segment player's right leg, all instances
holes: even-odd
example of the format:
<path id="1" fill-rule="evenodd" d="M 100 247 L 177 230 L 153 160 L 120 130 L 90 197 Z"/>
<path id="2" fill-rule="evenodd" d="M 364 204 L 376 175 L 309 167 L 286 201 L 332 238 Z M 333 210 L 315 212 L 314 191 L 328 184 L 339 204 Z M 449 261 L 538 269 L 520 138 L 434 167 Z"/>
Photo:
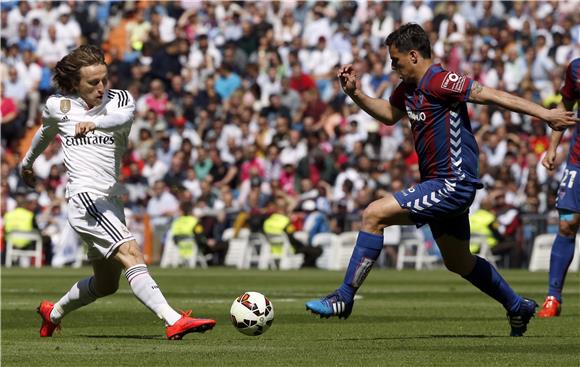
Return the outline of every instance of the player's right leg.
<path id="1" fill-rule="evenodd" d="M 350 316 L 354 302 L 354 295 L 372 268 L 383 247 L 383 228 L 390 225 L 401 225 L 413 223 L 409 217 L 409 210 L 401 207 L 392 194 L 371 203 L 363 213 L 362 229 L 359 233 L 342 285 L 335 291 L 322 299 L 308 301 L 305 306 L 307 310 L 326 318 L 333 316 L 346 319 Z"/>
<path id="2" fill-rule="evenodd" d="M 555 239 L 551 252 L 549 274 L 549 284 L 547 296 L 538 315 L 539 317 L 546 318 L 554 317 L 560 315 L 562 299 L 562 290 L 564 286 L 566 275 L 571 262 L 574 256 L 576 235 L 580 226 L 580 213 L 576 213 L 568 210 L 560 209 L 560 215 L 559 232 Z"/>
<path id="3" fill-rule="evenodd" d="M 54 304 L 48 301 L 42 301 L 37 311 L 41 315 L 42 321 L 40 332 L 40 337 L 48 337 L 52 336 L 54 331 L 59 328 L 59 324 L 64 316 L 77 309 L 93 302 L 98 298 L 113 294 L 118 288 L 119 280 L 121 272 L 121 266 L 115 262 L 103 259 L 92 261 L 94 275 L 81 280 L 74 284 L 70 290 L 57 302 Z"/>

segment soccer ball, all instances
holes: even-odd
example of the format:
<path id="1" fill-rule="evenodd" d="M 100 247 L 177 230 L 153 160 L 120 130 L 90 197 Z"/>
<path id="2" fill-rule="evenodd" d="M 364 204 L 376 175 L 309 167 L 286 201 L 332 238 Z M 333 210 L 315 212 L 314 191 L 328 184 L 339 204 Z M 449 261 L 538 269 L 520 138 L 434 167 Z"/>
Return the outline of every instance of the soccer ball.
<path id="1" fill-rule="evenodd" d="M 261 335 L 269 329 L 272 324 L 274 317 L 274 311 L 272 303 L 263 294 L 256 292 L 245 292 L 244 294 L 236 298 L 231 306 L 230 313 L 231 320 L 235 328 L 242 333 L 251 336 Z"/>

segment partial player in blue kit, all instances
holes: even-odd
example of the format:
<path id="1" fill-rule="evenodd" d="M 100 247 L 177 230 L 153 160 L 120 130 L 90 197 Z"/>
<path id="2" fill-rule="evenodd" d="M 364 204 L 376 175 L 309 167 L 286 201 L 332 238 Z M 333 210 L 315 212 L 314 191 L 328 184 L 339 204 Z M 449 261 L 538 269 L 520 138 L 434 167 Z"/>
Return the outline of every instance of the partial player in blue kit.
<path id="1" fill-rule="evenodd" d="M 564 172 L 557 195 L 556 207 L 559 212 L 559 230 L 551 250 L 548 293 L 538 316 L 544 318 L 559 316 L 561 311 L 562 295 L 566 274 L 574 256 L 576 236 L 580 226 L 580 124 L 576 124 L 570 143 L 569 151 Z M 580 57 L 570 63 L 567 69 L 564 85 L 561 89 L 563 99 L 561 107 L 568 111 L 572 111 L 576 103 L 580 101 Z M 564 133 L 563 131 L 553 131 L 551 135 L 550 144 L 542 163 L 548 170 L 553 170 L 555 166 L 556 149 L 560 142 Z M 580 109 L 577 115 L 580 116 Z"/>
<path id="2" fill-rule="evenodd" d="M 485 260 L 469 252 L 469 231 L 468 211 L 477 189 L 482 187 L 479 177 L 478 160 L 479 151 L 471 129 L 466 103 L 494 104 L 516 112 L 529 114 L 547 122 L 553 129 L 562 129 L 580 120 L 562 110 L 548 110 L 531 102 L 504 92 L 485 87 L 469 78 L 446 70 L 440 65 L 432 63 L 430 42 L 427 34 L 418 24 L 406 24 L 390 34 L 386 40 L 392 62 L 392 68 L 403 79 L 388 101 L 367 96 L 362 91 L 359 75 L 352 65 L 343 66 L 337 74 L 343 89 L 366 113 L 385 124 L 392 125 L 407 115 L 410 121 L 419 163 L 421 182 L 414 186 L 374 201 L 363 211 L 363 221 L 343 283 L 336 291 L 319 300 L 306 302 L 306 309 L 323 317 L 347 318 L 352 312 L 355 294 L 364 281 L 383 248 L 383 228 L 392 225 L 428 224 L 440 249 L 447 268 L 465 278 L 482 291 L 502 304 L 506 309 L 512 336 L 521 336 L 526 331 L 528 322 L 535 313 L 536 303 L 515 293 L 497 271 Z"/>

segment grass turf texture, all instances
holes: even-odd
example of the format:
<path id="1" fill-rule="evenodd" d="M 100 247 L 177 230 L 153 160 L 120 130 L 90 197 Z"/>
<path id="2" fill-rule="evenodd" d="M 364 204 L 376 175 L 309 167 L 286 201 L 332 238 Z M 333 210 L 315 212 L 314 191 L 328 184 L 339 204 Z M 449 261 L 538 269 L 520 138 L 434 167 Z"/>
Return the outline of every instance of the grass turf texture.
<path id="1" fill-rule="evenodd" d="M 331 291 L 340 284 L 342 273 L 311 270 L 286 272 L 240 271 L 222 268 L 202 270 L 151 268 L 151 272 L 172 306 L 186 309 L 193 308 L 193 315 L 215 318 L 218 323 L 214 330 L 204 334 L 189 334 L 181 341 L 165 341 L 163 324 L 135 299 L 123 277 L 118 293 L 72 313 L 63 320 L 63 330 L 52 338 L 39 338 L 40 317 L 34 312 L 41 299 L 57 300 L 77 280 L 91 273 L 91 269 L 3 269 L 2 274 L 1 366 L 103 366 L 262 365 L 307 365 L 508 366 L 580 366 L 580 277 L 578 273 L 568 274 L 562 317 L 552 319 L 533 319 L 524 338 L 511 338 L 503 308 L 459 277 L 442 270 L 415 272 L 377 269 L 371 273 L 361 291 L 352 315 L 348 320 L 320 319 L 305 312 L 304 302 Z M 247 289 L 262 292 L 273 301 L 276 316 L 272 328 L 261 337 L 248 337 L 236 331 L 229 321 L 229 309 L 234 298 Z M 513 271 L 501 271 L 518 292 L 542 303 L 548 274 Z"/>

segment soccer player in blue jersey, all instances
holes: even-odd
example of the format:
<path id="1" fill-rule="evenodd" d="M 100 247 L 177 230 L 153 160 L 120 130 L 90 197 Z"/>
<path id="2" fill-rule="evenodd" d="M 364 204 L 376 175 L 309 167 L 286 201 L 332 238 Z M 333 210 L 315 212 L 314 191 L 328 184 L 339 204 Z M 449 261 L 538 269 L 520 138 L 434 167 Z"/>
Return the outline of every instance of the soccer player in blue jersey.
<path id="1" fill-rule="evenodd" d="M 535 313 L 536 303 L 515 293 L 497 271 L 485 260 L 470 253 L 469 248 L 470 233 L 468 211 L 477 189 L 482 187 L 478 170 L 478 150 L 467 112 L 466 102 L 497 105 L 516 112 L 529 114 L 545 121 L 554 129 L 562 129 L 579 121 L 566 111 L 550 110 L 510 94 L 482 86 L 468 77 L 447 71 L 440 65 L 432 63 L 430 42 L 427 34 L 418 24 L 405 24 L 391 34 L 386 39 L 392 61 L 392 68 L 403 79 L 388 101 L 369 97 L 362 92 L 359 77 L 351 64 L 344 66 L 337 73 L 343 89 L 366 113 L 383 123 L 393 125 L 406 114 L 411 122 L 416 151 L 419 156 L 421 183 L 374 201 L 363 211 L 363 221 L 343 283 L 336 291 L 319 300 L 306 302 L 306 309 L 323 317 L 347 318 L 352 312 L 355 295 L 383 248 L 383 228 L 392 225 L 428 224 L 440 249 L 447 268 L 463 277 L 482 291 L 501 303 L 506 309 L 512 336 L 521 336 L 526 331 L 528 322 Z"/>
<path id="2" fill-rule="evenodd" d="M 554 242 L 551 252 L 549 276 L 548 294 L 538 315 L 543 318 L 559 316 L 561 309 L 562 300 L 561 296 L 567 271 L 574 256 L 576 236 L 580 225 L 580 124 L 576 124 L 570 144 L 566 167 L 557 195 L 556 207 L 559 211 L 559 231 Z M 570 63 L 566 71 L 565 83 L 561 90 L 563 108 L 571 112 L 576 102 L 580 102 L 580 57 Z M 548 169 L 553 170 L 555 166 L 556 149 L 563 135 L 564 131 L 553 131 L 548 151 L 541 163 Z M 580 109 L 577 114 L 580 118 Z"/>

